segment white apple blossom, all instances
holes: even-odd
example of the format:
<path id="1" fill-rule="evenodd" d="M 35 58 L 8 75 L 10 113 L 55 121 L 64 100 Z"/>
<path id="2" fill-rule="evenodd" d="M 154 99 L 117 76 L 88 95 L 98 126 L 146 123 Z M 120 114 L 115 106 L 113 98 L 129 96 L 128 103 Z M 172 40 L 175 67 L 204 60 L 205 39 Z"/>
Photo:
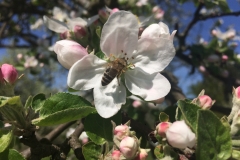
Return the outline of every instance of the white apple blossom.
<path id="1" fill-rule="evenodd" d="M 94 55 L 89 54 L 78 61 L 73 65 L 69 71 L 68 80 L 68 86 L 76 90 L 88 90 L 93 88 L 95 107 L 101 117 L 108 118 L 116 114 L 120 109 L 122 104 L 125 104 L 126 100 L 126 87 L 132 94 L 137 95 L 148 101 L 156 100 L 165 96 L 170 90 L 170 84 L 168 80 L 158 72 L 163 70 L 171 61 L 175 54 L 175 50 L 173 44 L 172 39 L 159 37 L 144 37 L 138 40 L 138 35 L 139 27 L 137 18 L 132 13 L 125 11 L 120 11 L 112 14 L 102 29 L 100 44 L 101 49 L 108 59 L 108 61 L 103 60 Z M 119 85 L 117 77 L 113 79 L 113 81 L 106 86 L 102 86 L 101 81 L 109 61 L 119 59 L 124 57 L 128 65 L 122 74 L 123 79 L 120 78 Z M 124 84 L 121 82 L 125 79 Z"/>
<path id="2" fill-rule="evenodd" d="M 168 143 L 172 146 L 176 148 L 183 149 L 187 147 L 191 147 L 192 148 L 196 143 L 196 137 L 194 133 L 191 130 L 186 124 L 185 121 L 175 121 L 168 129 L 166 132 L 166 136 Z"/>
<path id="3" fill-rule="evenodd" d="M 67 31 L 73 31 L 75 26 L 87 27 L 99 18 L 99 16 L 97 15 L 92 17 L 87 20 L 85 20 L 79 17 L 67 20 L 67 23 L 65 23 L 53 18 L 50 18 L 46 16 L 43 17 L 45 25 L 51 30 L 57 33 L 63 33 Z"/>
<path id="4" fill-rule="evenodd" d="M 222 40 L 224 40 L 233 39 L 236 35 L 236 30 L 232 28 L 231 28 L 225 32 L 222 32 L 220 29 L 216 28 L 216 29 L 212 31 L 212 34 L 218 38 Z"/>

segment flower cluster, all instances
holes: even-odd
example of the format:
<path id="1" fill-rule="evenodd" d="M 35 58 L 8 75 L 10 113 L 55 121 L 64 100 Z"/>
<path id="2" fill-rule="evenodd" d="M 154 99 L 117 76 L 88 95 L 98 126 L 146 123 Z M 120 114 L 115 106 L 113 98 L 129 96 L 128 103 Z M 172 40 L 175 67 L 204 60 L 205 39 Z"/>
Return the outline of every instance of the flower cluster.
<path id="1" fill-rule="evenodd" d="M 130 126 L 129 122 L 123 125 L 118 125 L 117 127 L 113 121 L 113 140 L 117 148 L 115 148 L 112 152 L 111 156 L 113 160 L 125 159 L 144 160 L 147 158 L 148 154 L 147 151 L 149 150 L 140 148 L 140 142 L 135 135 L 135 132 L 130 131 Z"/>
<path id="2" fill-rule="evenodd" d="M 164 139 L 166 138 L 167 142 L 173 147 L 181 149 L 186 149 L 184 148 L 188 147 L 192 148 L 196 143 L 196 137 L 195 135 L 187 125 L 185 122 L 186 121 L 175 121 L 174 123 L 168 122 L 162 122 L 158 124 L 155 131 L 155 135 L 159 135 L 160 136 Z"/>
<path id="3" fill-rule="evenodd" d="M 164 97 L 170 90 L 170 84 L 168 80 L 158 72 L 163 70 L 170 62 L 173 58 L 175 54 L 175 50 L 173 44 L 173 38 L 176 32 L 175 30 L 171 35 L 167 26 L 161 22 L 158 24 L 153 24 L 146 28 L 139 38 L 139 25 L 136 16 L 129 12 L 125 11 L 118 11 L 111 14 L 102 29 L 100 40 L 100 48 L 104 58 L 92 54 L 88 54 L 88 51 L 78 43 L 71 40 L 66 40 L 58 41 L 54 47 L 54 50 L 57 54 L 59 62 L 66 68 L 69 69 L 68 79 L 67 82 L 69 87 L 78 90 L 88 90 L 93 88 L 94 100 L 96 109 L 101 116 L 105 118 L 109 118 L 117 113 L 123 104 L 125 104 L 127 95 L 126 88 L 133 94 L 141 97 L 146 101 L 153 101 Z M 45 17 L 46 24 L 51 29 L 62 34 L 70 28 L 70 29 L 82 21 L 78 19 L 74 20 L 74 23 L 69 23 L 70 25 L 65 25 L 61 23 L 62 27 L 59 27 L 60 22 L 56 22 L 55 20 Z"/>

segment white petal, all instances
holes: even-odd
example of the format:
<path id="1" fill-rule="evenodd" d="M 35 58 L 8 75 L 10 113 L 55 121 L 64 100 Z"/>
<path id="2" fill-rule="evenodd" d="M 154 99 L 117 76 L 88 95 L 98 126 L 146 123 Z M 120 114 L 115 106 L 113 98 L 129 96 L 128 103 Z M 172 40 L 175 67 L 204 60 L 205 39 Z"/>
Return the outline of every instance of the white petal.
<path id="1" fill-rule="evenodd" d="M 102 77 L 105 70 L 106 64 L 107 62 L 98 58 L 97 56 L 93 55 L 87 55 L 80 60 L 78 61 L 70 68 L 68 76 L 68 81 L 67 79 L 68 86 L 76 90 L 87 90 L 95 87 L 97 83 L 97 82 L 101 82 Z"/>
<path id="2" fill-rule="evenodd" d="M 51 30 L 57 33 L 62 33 L 68 30 L 69 30 L 66 24 L 62 22 L 55 19 L 50 18 L 46 16 L 43 16 L 44 22 L 47 27 Z"/>
<path id="3" fill-rule="evenodd" d="M 173 38 L 170 35 L 168 26 L 162 22 L 158 23 L 160 24 L 152 24 L 145 29 L 141 35 L 141 38 L 155 38 L 159 37 L 169 39 Z M 174 35 L 173 36 L 174 38 Z"/>
<path id="4" fill-rule="evenodd" d="M 98 19 L 99 19 L 99 15 L 94 15 L 96 16 L 93 16 L 87 19 L 87 26 L 89 26 Z"/>
<path id="5" fill-rule="evenodd" d="M 100 116 L 104 117 L 102 118 L 107 118 L 111 117 L 117 113 L 120 109 L 122 104 L 125 104 L 126 100 L 126 90 L 123 84 L 122 85 L 121 81 L 119 86 L 118 82 L 116 77 L 111 83 L 106 86 L 102 86 L 100 81 L 99 83 L 98 81 L 98 86 L 94 88 L 94 101 L 96 109 Z"/>
<path id="6" fill-rule="evenodd" d="M 161 22 L 159 22 L 159 26 L 161 29 L 161 33 L 165 33 L 168 34 L 169 33 L 169 29 L 167 25 L 165 23 Z"/>
<path id="7" fill-rule="evenodd" d="M 174 48 L 172 40 L 168 39 L 158 38 L 140 38 L 138 42 L 138 49 L 134 56 L 134 58 L 132 62 L 135 66 L 140 68 L 144 70 L 146 72 L 150 74 L 162 71 L 172 60 L 175 55 L 175 48 Z"/>
<path id="8" fill-rule="evenodd" d="M 132 93 L 140 96 L 147 101 L 150 101 L 155 100 L 161 98 L 165 96 L 169 93 L 171 87 L 169 81 L 163 76 L 159 73 L 149 74 L 143 71 L 138 68 L 134 68 L 133 70 L 128 70 L 125 74 L 125 82 L 126 86 L 129 90 Z"/>
<path id="9" fill-rule="evenodd" d="M 62 66 L 63 66 L 67 69 L 70 69 L 73 64 L 77 61 L 81 59 L 83 57 L 87 55 L 88 55 L 88 53 L 86 49 L 76 42 L 71 40 L 60 40 L 59 42 L 58 40 L 54 46 L 54 50 L 57 55 L 58 60 Z"/>
<path id="10" fill-rule="evenodd" d="M 73 19 L 69 19 L 67 23 L 68 27 L 72 30 L 74 29 L 74 26 L 78 25 L 82 27 L 86 27 L 87 25 L 87 21 L 79 17 Z"/>
<path id="11" fill-rule="evenodd" d="M 125 11 L 119 11 L 112 14 L 104 25 L 101 36 L 100 45 L 101 49 L 109 58 L 111 53 L 112 54 L 117 57 L 119 58 L 120 57 L 121 58 L 125 56 L 124 54 L 127 53 L 127 56 L 130 57 L 132 56 L 132 52 L 137 48 L 138 32 L 138 22 L 136 18 L 132 13 Z"/>

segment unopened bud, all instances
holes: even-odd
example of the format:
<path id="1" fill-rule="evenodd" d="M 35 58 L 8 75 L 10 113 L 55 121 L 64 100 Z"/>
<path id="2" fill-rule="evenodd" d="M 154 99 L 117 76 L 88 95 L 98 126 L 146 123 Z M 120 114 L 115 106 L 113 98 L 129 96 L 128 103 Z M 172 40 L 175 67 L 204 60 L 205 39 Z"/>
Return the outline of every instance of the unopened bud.
<path id="1" fill-rule="evenodd" d="M 114 131 L 114 135 L 117 139 L 122 140 L 122 139 L 130 134 L 129 125 L 128 127 L 125 123 L 124 125 L 119 125 L 115 127 L 113 133 Z"/>
<path id="2" fill-rule="evenodd" d="M 119 9 L 117 8 L 113 8 L 110 13 L 110 15 L 114 13 L 119 11 Z"/>
<path id="3" fill-rule="evenodd" d="M 199 71 L 203 73 L 207 72 L 206 71 L 206 68 L 205 67 L 201 65 L 200 67 L 199 65 Z"/>
<path id="4" fill-rule="evenodd" d="M 232 95 L 234 96 L 239 99 L 240 99 L 240 86 L 236 88 L 234 92 L 236 94 Z"/>
<path id="5" fill-rule="evenodd" d="M 140 149 L 140 153 L 136 156 L 134 160 L 145 160 L 147 158 L 148 154 L 146 150 L 144 149 Z"/>
<path id="6" fill-rule="evenodd" d="M 114 150 L 112 153 L 112 160 L 120 160 L 121 154 L 122 153 L 118 150 Z"/>
<path id="7" fill-rule="evenodd" d="M 216 31 L 218 30 L 213 29 L 215 30 L 211 30 L 213 31 L 211 32 L 213 36 L 216 36 L 218 32 Z"/>
<path id="8" fill-rule="evenodd" d="M 109 15 L 109 14 L 106 10 L 102 9 L 98 11 L 98 14 L 100 18 L 101 19 L 105 21 L 108 19 Z"/>
<path id="9" fill-rule="evenodd" d="M 86 29 L 84 27 L 77 25 L 75 25 L 74 28 L 74 34 L 77 39 L 81 38 L 87 35 Z"/>
<path id="10" fill-rule="evenodd" d="M 160 135 L 160 136 L 165 138 L 166 137 L 166 133 L 168 129 L 171 125 L 173 123 L 167 122 L 162 122 L 158 124 L 156 128 L 156 134 Z"/>
<path id="11" fill-rule="evenodd" d="M 125 137 L 120 143 L 120 150 L 124 157 L 128 159 L 130 159 L 134 158 L 134 157 L 136 154 L 138 150 L 138 146 L 139 147 L 137 142 L 135 141 L 137 140 L 131 137 Z"/>
<path id="12" fill-rule="evenodd" d="M 199 101 L 199 104 L 198 105 L 203 109 L 210 109 L 215 102 L 215 100 L 213 100 L 207 95 L 203 95 L 198 97 Z"/>
<path id="13" fill-rule="evenodd" d="M 228 60 L 228 56 L 226 55 L 222 55 L 222 61 L 224 61 L 224 62 Z"/>
<path id="14" fill-rule="evenodd" d="M 66 31 L 60 34 L 60 38 L 64 40 L 65 39 L 70 39 L 71 37 L 71 35 L 69 31 Z"/>
<path id="15" fill-rule="evenodd" d="M 196 139 L 195 135 L 191 130 L 186 124 L 184 121 L 176 121 L 170 126 L 166 133 L 167 140 L 170 145 L 176 148 L 183 149 L 187 147 L 188 147 L 192 148 L 195 144 L 196 143 Z"/>
<path id="16" fill-rule="evenodd" d="M 1 67 L 1 71 L 3 79 L 9 83 L 12 84 L 14 84 L 18 77 L 18 75 L 17 71 L 12 65 L 8 64 L 3 64 Z M 1 80 L 1 76 L 0 78 Z"/>
<path id="17" fill-rule="evenodd" d="M 86 49 L 76 42 L 71 40 L 60 40 L 59 42 L 58 40 L 54 46 L 54 51 L 57 55 L 58 60 L 61 65 L 67 69 L 70 69 L 73 64 L 77 61 L 84 57 L 84 56 L 88 55 L 88 53 Z"/>
<path id="18" fill-rule="evenodd" d="M 140 107 L 142 105 L 141 101 L 138 100 L 134 100 L 132 104 L 133 107 L 136 108 Z"/>

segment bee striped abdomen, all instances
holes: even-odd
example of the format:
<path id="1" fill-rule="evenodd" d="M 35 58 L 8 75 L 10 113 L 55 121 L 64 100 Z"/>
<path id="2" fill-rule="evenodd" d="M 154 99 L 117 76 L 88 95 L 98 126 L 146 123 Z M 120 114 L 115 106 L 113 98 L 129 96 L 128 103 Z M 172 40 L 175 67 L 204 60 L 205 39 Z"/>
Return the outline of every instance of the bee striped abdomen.
<path id="1" fill-rule="evenodd" d="M 101 81 L 102 86 L 106 86 L 107 85 L 117 76 L 118 72 L 119 71 L 113 68 L 108 68 L 104 73 L 104 74 Z"/>

